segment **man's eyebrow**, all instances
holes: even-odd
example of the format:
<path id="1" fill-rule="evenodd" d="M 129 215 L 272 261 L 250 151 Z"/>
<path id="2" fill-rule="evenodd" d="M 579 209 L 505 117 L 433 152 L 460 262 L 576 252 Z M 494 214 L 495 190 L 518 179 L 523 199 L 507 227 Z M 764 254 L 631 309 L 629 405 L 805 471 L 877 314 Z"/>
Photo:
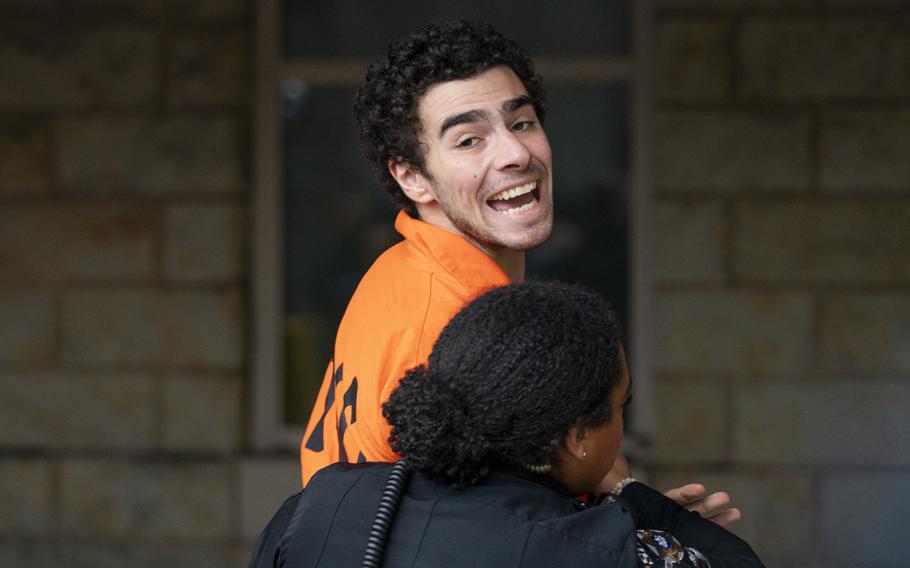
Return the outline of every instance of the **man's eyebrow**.
<path id="1" fill-rule="evenodd" d="M 488 119 L 487 114 L 481 110 L 471 110 L 448 117 L 444 120 L 441 126 L 439 136 L 442 137 L 448 129 L 460 124 L 482 121 Z"/>
<path id="2" fill-rule="evenodd" d="M 527 105 L 533 105 L 533 101 L 529 95 L 523 95 L 506 101 L 502 105 L 502 111 L 506 113 L 511 113 Z"/>

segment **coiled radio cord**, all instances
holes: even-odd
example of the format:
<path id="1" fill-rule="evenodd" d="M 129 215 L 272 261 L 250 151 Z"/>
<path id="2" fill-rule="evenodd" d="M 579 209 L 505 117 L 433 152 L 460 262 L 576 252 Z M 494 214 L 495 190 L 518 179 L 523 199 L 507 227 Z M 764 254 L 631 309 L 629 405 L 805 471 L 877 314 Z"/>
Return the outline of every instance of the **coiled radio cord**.
<path id="1" fill-rule="evenodd" d="M 387 539 L 399 507 L 400 499 L 408 480 L 409 473 L 403 460 L 399 460 L 394 464 L 380 500 L 378 508 L 369 536 L 362 566 L 366 568 L 380 568 Z"/>

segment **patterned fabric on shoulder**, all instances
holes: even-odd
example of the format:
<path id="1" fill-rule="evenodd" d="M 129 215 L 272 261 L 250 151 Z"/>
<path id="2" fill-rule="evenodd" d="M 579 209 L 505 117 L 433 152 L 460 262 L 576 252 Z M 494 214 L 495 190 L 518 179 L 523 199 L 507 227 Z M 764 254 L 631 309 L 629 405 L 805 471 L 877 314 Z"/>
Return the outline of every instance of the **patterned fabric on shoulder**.
<path id="1" fill-rule="evenodd" d="M 671 568 L 711 568 L 708 560 L 699 552 L 692 548 L 683 547 L 675 537 L 666 531 L 654 530 L 637 530 L 636 546 L 640 567 Z"/>

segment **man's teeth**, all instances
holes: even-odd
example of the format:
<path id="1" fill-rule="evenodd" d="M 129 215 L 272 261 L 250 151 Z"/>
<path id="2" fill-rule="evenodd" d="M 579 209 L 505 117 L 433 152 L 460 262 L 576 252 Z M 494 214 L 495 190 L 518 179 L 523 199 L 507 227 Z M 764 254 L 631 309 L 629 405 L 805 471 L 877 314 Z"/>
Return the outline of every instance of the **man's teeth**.
<path id="1" fill-rule="evenodd" d="M 524 185 L 503 191 L 495 195 L 490 199 L 491 201 L 500 200 L 506 200 L 514 198 L 527 193 L 535 189 L 537 184 L 535 180 Z M 517 208 L 514 210 L 509 211 L 515 211 L 523 208 Z"/>
<path id="2" fill-rule="evenodd" d="M 503 213 L 512 215 L 528 210 L 538 203 L 534 200 L 519 207 L 514 208 L 503 211 Z"/>

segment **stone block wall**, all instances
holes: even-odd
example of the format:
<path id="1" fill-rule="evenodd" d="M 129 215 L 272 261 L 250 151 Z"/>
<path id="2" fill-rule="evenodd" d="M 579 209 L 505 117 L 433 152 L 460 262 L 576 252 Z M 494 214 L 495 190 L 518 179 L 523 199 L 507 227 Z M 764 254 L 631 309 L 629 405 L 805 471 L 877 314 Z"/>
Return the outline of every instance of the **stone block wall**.
<path id="1" fill-rule="evenodd" d="M 296 456 L 258 456 L 245 451 L 249 277 L 246 258 L 250 196 L 253 34 L 253 5 L 243 0 L 15 0 L 0 2 L 0 566 L 122 567 L 243 566 L 264 520 L 299 484 Z"/>
<path id="2" fill-rule="evenodd" d="M 299 484 L 296 455 L 256 455 L 245 446 L 248 421 L 249 263 L 253 4 L 242 0 L 0 0 L 0 566 L 242 566 L 267 516 Z M 655 206 L 652 219 L 655 248 L 658 425 L 651 479 L 661 487 L 695 479 L 730 491 L 747 514 L 739 528 L 771 566 L 904 566 L 899 545 L 910 509 L 903 495 L 910 486 L 910 176 L 910 14 L 903 0 L 656 0 Z"/>
<path id="3" fill-rule="evenodd" d="M 655 246 L 658 418 L 653 475 L 660 486 L 696 479 L 730 490 L 747 515 L 737 530 L 754 544 L 769 566 L 904 566 L 907 560 L 899 548 L 910 506 L 905 496 L 910 480 L 910 134 L 910 4 L 897 0 L 659 0 L 655 32 L 655 212 L 652 228 Z"/>

